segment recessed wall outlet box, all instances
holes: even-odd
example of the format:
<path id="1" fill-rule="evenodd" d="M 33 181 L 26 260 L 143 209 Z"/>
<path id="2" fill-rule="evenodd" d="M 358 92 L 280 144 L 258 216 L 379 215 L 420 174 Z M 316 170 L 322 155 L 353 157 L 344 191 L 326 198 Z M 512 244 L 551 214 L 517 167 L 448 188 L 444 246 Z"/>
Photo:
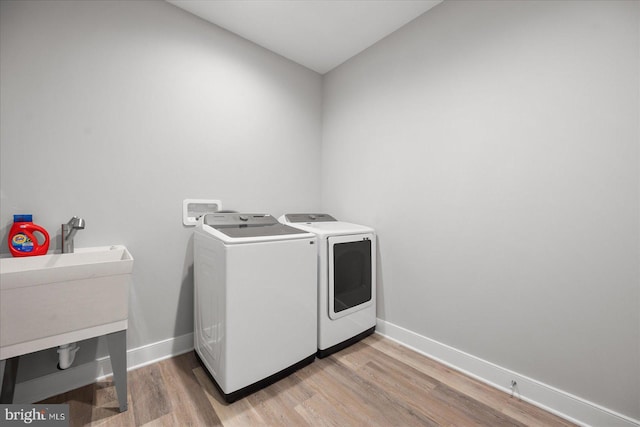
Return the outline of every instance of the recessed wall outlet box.
<path id="1" fill-rule="evenodd" d="M 217 212 L 222 209 L 221 201 L 208 199 L 185 199 L 183 202 L 183 224 L 186 226 L 195 226 L 199 218 L 205 214 Z"/>

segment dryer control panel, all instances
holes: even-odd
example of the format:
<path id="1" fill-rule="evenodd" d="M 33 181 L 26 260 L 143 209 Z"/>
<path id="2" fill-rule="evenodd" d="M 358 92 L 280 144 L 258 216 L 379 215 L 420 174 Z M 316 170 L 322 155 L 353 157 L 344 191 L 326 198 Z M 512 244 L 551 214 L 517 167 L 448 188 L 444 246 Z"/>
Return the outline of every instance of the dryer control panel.
<path id="1" fill-rule="evenodd" d="M 294 223 L 299 223 L 322 222 L 337 221 L 335 218 L 327 214 L 321 213 L 297 213 L 295 214 L 285 214 L 285 218 L 287 222 Z"/>

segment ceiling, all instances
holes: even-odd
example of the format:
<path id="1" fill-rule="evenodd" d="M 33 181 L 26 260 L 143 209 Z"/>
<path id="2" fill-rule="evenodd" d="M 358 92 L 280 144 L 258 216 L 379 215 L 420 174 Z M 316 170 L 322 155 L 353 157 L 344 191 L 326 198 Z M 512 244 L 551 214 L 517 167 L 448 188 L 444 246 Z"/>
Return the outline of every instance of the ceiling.
<path id="1" fill-rule="evenodd" d="M 221 0 L 165 0 L 172 4 L 319 73 L 324 74 L 396 30 L 438 4 L 444 0 Z"/>

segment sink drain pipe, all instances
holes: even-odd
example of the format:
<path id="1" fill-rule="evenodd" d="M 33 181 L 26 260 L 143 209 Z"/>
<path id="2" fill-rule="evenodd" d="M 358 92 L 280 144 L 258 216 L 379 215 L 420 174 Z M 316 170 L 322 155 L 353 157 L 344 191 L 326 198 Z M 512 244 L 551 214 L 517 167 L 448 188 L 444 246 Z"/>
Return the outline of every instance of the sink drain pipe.
<path id="1" fill-rule="evenodd" d="M 58 368 L 62 370 L 69 368 L 73 362 L 75 358 L 76 353 L 79 349 L 77 343 L 72 343 L 59 346 L 57 351 L 59 355 L 59 359 Z"/>

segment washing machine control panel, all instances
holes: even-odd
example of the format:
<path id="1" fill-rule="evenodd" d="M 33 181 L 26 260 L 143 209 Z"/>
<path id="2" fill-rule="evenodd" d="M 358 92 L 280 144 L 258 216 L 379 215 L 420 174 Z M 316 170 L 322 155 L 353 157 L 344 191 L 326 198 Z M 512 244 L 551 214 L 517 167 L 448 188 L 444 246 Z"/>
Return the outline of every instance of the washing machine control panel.
<path id="1" fill-rule="evenodd" d="M 268 214 L 225 213 L 211 213 L 204 216 L 204 224 L 216 229 L 230 237 L 252 237 L 275 236 L 298 234 L 304 233 L 303 231 L 280 223 L 272 216 Z"/>
<path id="2" fill-rule="evenodd" d="M 278 223 L 274 217 L 268 214 L 257 214 L 235 213 L 214 213 L 210 214 L 205 214 L 204 223 L 215 228 L 222 226 L 253 225 L 269 225 Z"/>

